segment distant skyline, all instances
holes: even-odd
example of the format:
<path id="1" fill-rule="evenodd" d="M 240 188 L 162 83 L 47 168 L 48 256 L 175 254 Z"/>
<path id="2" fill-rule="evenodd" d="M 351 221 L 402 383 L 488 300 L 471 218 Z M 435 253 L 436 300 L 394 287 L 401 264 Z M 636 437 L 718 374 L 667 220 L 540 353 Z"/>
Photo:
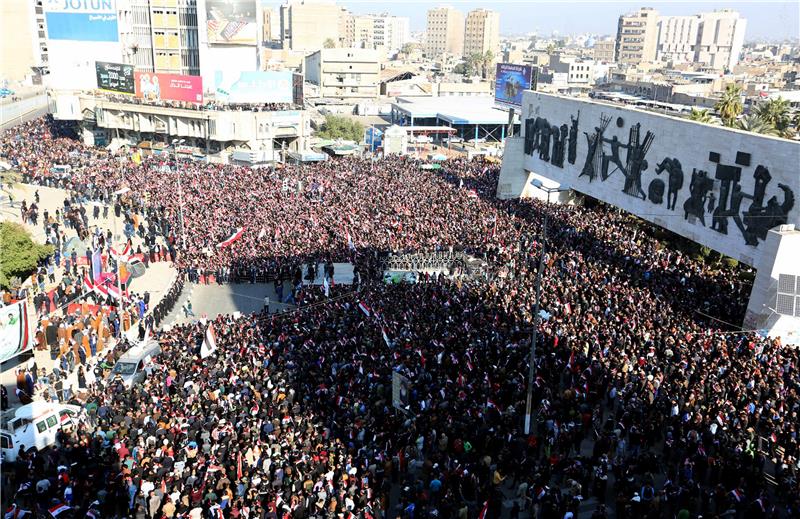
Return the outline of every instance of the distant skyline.
<path id="1" fill-rule="evenodd" d="M 746 41 L 760 39 L 777 40 L 793 38 L 797 39 L 800 32 L 800 3 L 796 0 L 741 1 L 737 0 L 717 1 L 696 1 L 677 0 L 661 2 L 583 0 L 579 1 L 561 0 L 505 0 L 465 1 L 453 0 L 440 2 L 413 0 L 383 2 L 371 0 L 344 0 L 335 2 L 357 14 L 377 13 L 384 12 L 409 18 L 412 32 L 425 31 L 427 9 L 443 5 L 450 5 L 465 13 L 476 8 L 492 9 L 500 13 L 502 35 L 522 34 L 535 32 L 542 36 L 549 36 L 554 30 L 562 35 L 588 33 L 603 35 L 615 35 L 618 17 L 622 14 L 643 7 L 654 7 L 660 14 L 673 15 L 691 15 L 701 12 L 727 8 L 738 11 L 747 20 Z M 262 4 L 274 7 L 281 5 L 284 1 L 266 0 Z"/>

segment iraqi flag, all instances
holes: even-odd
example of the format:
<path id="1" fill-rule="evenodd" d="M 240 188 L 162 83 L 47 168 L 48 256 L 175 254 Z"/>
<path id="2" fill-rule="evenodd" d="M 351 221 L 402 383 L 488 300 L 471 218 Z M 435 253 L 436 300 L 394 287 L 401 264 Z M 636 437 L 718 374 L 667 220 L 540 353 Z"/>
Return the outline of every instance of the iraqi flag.
<path id="1" fill-rule="evenodd" d="M 64 504 L 58 504 L 48 509 L 51 516 L 55 518 L 57 517 L 64 512 L 65 512 L 72 509 L 68 506 Z"/>
<path id="2" fill-rule="evenodd" d="M 242 237 L 244 231 L 244 227 L 240 227 L 235 230 L 235 232 L 225 240 L 221 242 L 216 245 L 217 248 L 222 248 L 230 246 L 233 243 L 238 240 Z"/>
<path id="3" fill-rule="evenodd" d="M 359 309 L 368 317 L 372 316 L 371 315 L 371 310 L 369 306 L 361 300 L 358 305 Z"/>
<path id="4" fill-rule="evenodd" d="M 204 359 L 213 354 L 217 351 L 216 339 L 212 324 L 209 324 L 206 331 L 205 337 L 201 346 L 200 354 L 202 359 Z"/>
<path id="5" fill-rule="evenodd" d="M 113 247 L 114 246 L 109 247 L 109 251 L 112 257 L 117 261 L 127 261 L 130 255 L 131 247 L 129 243 L 126 243 L 122 249 L 117 249 Z"/>
<path id="6" fill-rule="evenodd" d="M 347 233 L 347 239 L 348 247 L 351 251 L 355 251 L 355 246 L 350 233 L 348 231 Z"/>
<path id="7" fill-rule="evenodd" d="M 386 343 L 387 347 L 391 348 L 392 346 L 391 340 L 390 340 L 388 336 L 386 327 L 382 326 L 381 329 L 382 336 L 385 343 Z"/>
<path id="8" fill-rule="evenodd" d="M 467 192 L 467 196 L 471 198 L 478 198 L 478 194 L 476 190 L 472 189 L 471 189 Z"/>
<path id="9" fill-rule="evenodd" d="M 266 236 L 266 229 L 263 227 L 262 227 L 258 235 L 257 239 L 260 241 Z"/>
<path id="10" fill-rule="evenodd" d="M 478 519 L 484 519 L 487 517 L 489 501 L 485 501 L 480 512 L 478 516 Z"/>

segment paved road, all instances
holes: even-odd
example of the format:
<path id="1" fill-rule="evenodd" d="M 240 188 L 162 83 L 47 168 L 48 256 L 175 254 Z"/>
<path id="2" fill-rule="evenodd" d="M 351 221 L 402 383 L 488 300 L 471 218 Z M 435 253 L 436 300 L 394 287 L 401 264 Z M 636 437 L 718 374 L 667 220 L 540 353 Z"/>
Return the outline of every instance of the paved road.
<path id="1" fill-rule="evenodd" d="M 4 130 L 25 121 L 39 117 L 48 113 L 47 95 L 41 94 L 14 102 L 0 104 L 0 130 Z"/>
<path id="2" fill-rule="evenodd" d="M 42 224 L 42 214 L 46 208 L 52 215 L 57 208 L 62 208 L 67 192 L 61 189 L 20 184 L 13 189 L 15 203 L 13 208 L 9 204 L 7 191 L 0 192 L 0 221 L 11 221 L 22 223 L 19 208 L 22 200 L 26 200 L 29 204 L 34 201 L 36 192 L 40 194 L 39 213 L 40 226 L 24 225 L 31 233 L 34 241 L 43 243 L 45 239 Z M 130 288 L 131 293 L 142 294 L 146 291 L 151 293 L 150 304 L 151 308 L 159 302 L 177 271 L 171 263 L 165 262 L 151 263 L 143 276 L 132 281 Z M 5 385 L 12 405 L 17 403 L 14 393 L 15 385 L 15 370 L 21 365 L 18 358 L 2 364 L 0 368 L 0 384 Z M 120 235 L 123 227 L 122 219 L 115 218 L 113 208 L 109 209 L 108 218 L 103 218 L 101 213 L 99 219 L 92 218 L 91 203 L 89 209 L 89 227 L 99 226 L 103 230 L 109 229 Z M 38 366 L 50 370 L 53 364 L 48 351 L 33 351 Z M 76 230 L 61 227 L 68 239 L 76 235 Z M 32 308 L 29 315 L 35 331 L 38 320 Z M 60 283 L 64 269 L 56 269 L 56 283 Z M 137 235 L 133 239 L 134 248 L 142 244 L 142 240 Z M 45 289 L 50 290 L 56 284 L 48 283 Z"/>

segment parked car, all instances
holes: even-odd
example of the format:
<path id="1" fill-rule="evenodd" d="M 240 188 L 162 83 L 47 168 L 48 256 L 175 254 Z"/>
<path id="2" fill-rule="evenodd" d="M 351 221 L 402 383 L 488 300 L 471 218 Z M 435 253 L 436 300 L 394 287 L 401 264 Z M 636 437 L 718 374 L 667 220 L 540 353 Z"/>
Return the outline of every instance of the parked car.
<path id="1" fill-rule="evenodd" d="M 0 88 L 0 98 L 4 98 L 6 97 L 13 96 L 15 92 L 7 88 Z"/>

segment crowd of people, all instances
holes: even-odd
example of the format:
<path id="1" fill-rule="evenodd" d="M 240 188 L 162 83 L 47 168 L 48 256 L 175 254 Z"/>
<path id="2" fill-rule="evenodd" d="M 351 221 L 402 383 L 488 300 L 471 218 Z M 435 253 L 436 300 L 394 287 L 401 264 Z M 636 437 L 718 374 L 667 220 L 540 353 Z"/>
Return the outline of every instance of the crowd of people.
<path id="1" fill-rule="evenodd" d="M 201 103 L 195 103 L 186 101 L 182 101 L 161 99 L 147 99 L 131 95 L 110 93 L 105 91 L 95 91 L 94 96 L 100 98 L 115 102 L 172 108 L 215 111 L 227 110 L 242 111 L 264 112 L 269 111 L 280 111 L 297 109 L 297 106 L 291 103 L 229 103 L 214 99 L 207 99 Z"/>
<path id="2" fill-rule="evenodd" d="M 800 513 L 798 470 L 799 353 L 779 341 L 723 324 L 741 321 L 750 287 L 737 270 L 690 257 L 657 236 L 652 228 L 603 205 L 556 206 L 533 200 L 495 200 L 498 169 L 486 163 L 449 160 L 439 172 L 422 170 L 420 161 L 402 156 L 373 161 L 352 158 L 273 172 L 205 163 L 181 167 L 181 184 L 153 157 L 138 165 L 102 150 L 86 148 L 43 120 L 15 127 L 0 138 L 0 153 L 33 184 L 59 186 L 114 204 L 113 191 L 130 186 L 124 202 L 169 243 L 176 262 L 190 277 L 221 273 L 225 280 L 290 279 L 299 266 L 312 261 L 352 261 L 362 281 L 357 288 L 334 283 L 327 296 L 319 290 L 297 290 L 299 310 L 199 321 L 156 333 L 162 349 L 143 384 L 129 389 L 113 378 L 97 377 L 80 402 L 86 413 L 77 427 L 60 435 L 57 449 L 21 454 L 12 471 L 4 471 L 3 501 L 29 511 L 64 503 L 91 517 L 206 518 L 521 517 L 793 517 Z M 486 260 L 488 274 L 479 278 L 428 277 L 425 283 L 384 284 L 380 260 L 384 254 L 452 249 Z M 548 231 L 535 370 L 533 428 L 527 435 L 523 429 L 537 268 L 544 214 L 548 215 Z M 392 381 L 398 374 L 408 380 L 408 394 L 397 409 Z M 53 178 L 54 164 L 70 164 L 71 175 Z M 222 248 L 216 245 L 244 227 L 240 240 Z M 288 185 L 302 181 L 303 190 L 283 190 Z M 206 357 L 210 335 L 217 350 Z"/>

